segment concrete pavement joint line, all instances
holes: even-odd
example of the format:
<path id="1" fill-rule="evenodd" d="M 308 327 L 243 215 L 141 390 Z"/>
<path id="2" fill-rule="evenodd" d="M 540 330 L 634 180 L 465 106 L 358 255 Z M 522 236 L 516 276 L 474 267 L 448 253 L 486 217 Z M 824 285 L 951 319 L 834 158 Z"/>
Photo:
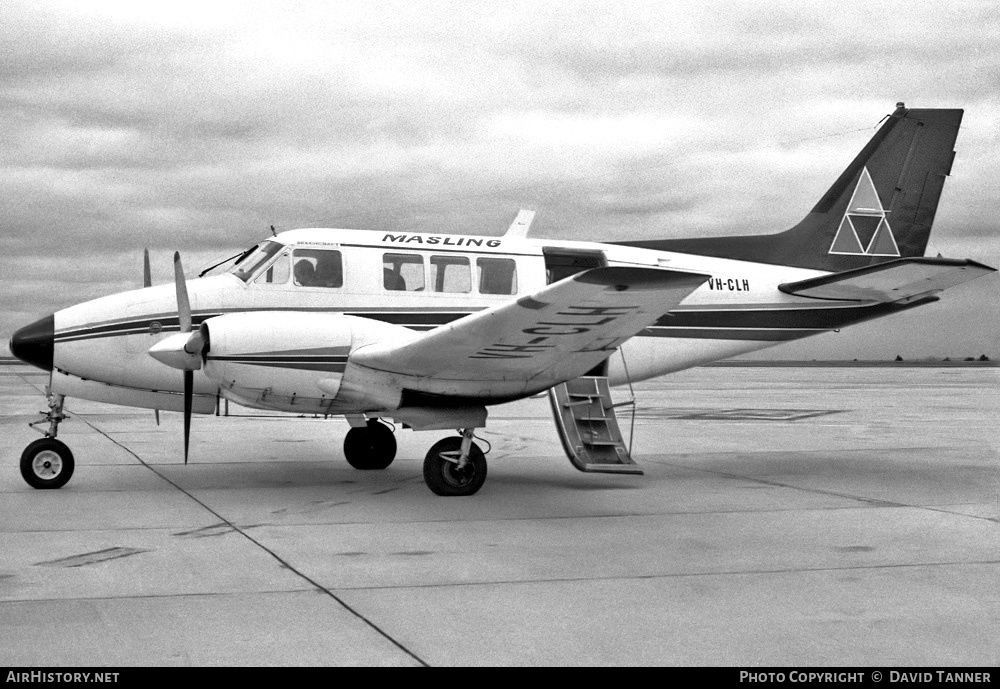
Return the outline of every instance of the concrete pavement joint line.
<path id="1" fill-rule="evenodd" d="M 649 512 L 579 515 L 563 516 L 559 515 L 516 517 L 500 517 L 476 519 L 442 519 L 363 521 L 279 521 L 249 525 L 245 525 L 242 529 L 340 526 L 365 526 L 431 524 L 479 524 L 536 521 L 540 522 L 565 520 L 576 521 L 598 519 L 625 519 L 659 517 L 666 518 L 675 517 L 744 514 L 778 514 L 788 512 L 801 512 L 840 511 L 868 509 L 862 506 L 819 506 L 808 508 L 799 507 L 749 510 L 738 509 L 722 510 Z M 63 533 L 105 531 L 105 529 L 82 528 L 78 529 L 57 528 L 51 529 L 18 529 L 10 531 L 0 528 L 0 533 Z M 169 530 L 167 526 L 129 526 L 128 531 L 154 531 Z M 870 509 L 877 509 L 886 505 L 874 504 Z M 226 526 L 228 522 L 214 527 Z M 900 506 L 889 504 L 894 509 Z M 963 516 L 969 516 L 962 513 L 954 512 Z"/>
<path id="2" fill-rule="evenodd" d="M 349 605 L 329 589 L 323 586 L 293 566 L 273 551 L 254 538 L 179 485 L 142 460 L 135 452 L 120 443 L 103 431 L 95 426 L 82 415 L 77 416 L 95 431 L 136 458 L 144 466 L 231 528 L 249 541 L 268 554 L 284 567 L 330 597 L 345 609 L 399 649 L 424 667 L 430 667 L 425 661 L 408 649 L 373 622 Z"/>
<path id="3" fill-rule="evenodd" d="M 766 485 L 853 500 L 877 507 L 910 508 L 948 514 L 995 523 L 1000 522 L 997 518 L 979 516 L 927 506 L 910 504 L 883 500 L 876 498 L 869 498 L 838 492 L 805 487 L 732 473 L 694 467 L 666 462 L 657 462 L 663 465 L 694 470 L 710 474 L 749 481 Z M 934 449 L 932 448 L 899 448 L 903 449 Z"/>
<path id="4" fill-rule="evenodd" d="M 36 385 L 26 379 L 24 374 L 17 372 L 13 373 L 26 385 L 33 388 L 37 391 L 44 393 L 44 387 L 40 388 Z M 45 375 L 44 373 L 39 375 Z"/>
<path id="5" fill-rule="evenodd" d="M 1000 560 L 967 561 L 888 564 L 865 566 L 783 568 L 783 569 L 729 570 L 714 572 L 686 572 L 625 576 L 568 577 L 553 578 L 521 579 L 469 582 L 455 582 L 424 584 L 407 584 L 359 587 L 336 587 L 338 591 L 351 592 L 374 590 L 424 589 L 459 587 L 522 585 L 564 583 L 632 581 L 694 577 L 712 577 L 749 575 L 804 574 L 830 572 L 871 571 L 930 567 L 947 567 L 981 565 L 993 566 L 1000 565 Z"/>
<path id="6" fill-rule="evenodd" d="M 984 516 L 967 514 L 959 511 L 946 509 L 940 507 L 928 506 L 924 506 L 920 509 L 952 515 L 962 516 L 987 521 L 993 523 L 1000 523 L 1000 517 L 988 517 Z M 970 503 L 974 505 L 979 503 Z"/>
<path id="7" fill-rule="evenodd" d="M 322 593 L 311 587 L 298 589 L 219 592 L 194 592 L 170 594 L 154 594 L 107 596 L 77 596 L 53 598 L 39 598 L 5 599 L 0 600 L 0 606 L 7 604 L 56 602 L 61 603 L 70 602 L 149 600 L 201 597 L 231 597 L 251 595 L 274 595 L 308 593 Z"/>
<path id="8" fill-rule="evenodd" d="M 881 452 L 888 450 L 894 452 L 936 450 L 948 450 L 955 449 L 954 446 L 943 445 L 938 446 L 895 447 L 883 448 L 833 449 L 799 449 L 789 450 L 779 449 L 765 450 L 761 449 L 748 452 L 736 450 L 725 450 L 709 452 L 685 452 L 672 455 L 657 455 L 641 458 L 646 462 L 696 469 L 702 471 L 709 471 L 692 467 L 687 467 L 683 465 L 675 465 L 671 462 L 661 461 L 653 458 L 663 456 L 688 457 L 695 457 L 738 454 L 742 455 L 753 454 L 815 454 L 836 452 L 841 454 L 854 453 L 869 453 L 873 451 Z"/>
<path id="9" fill-rule="evenodd" d="M 668 518 L 673 517 L 745 514 L 778 514 L 788 512 L 801 512 L 840 511 L 866 509 L 862 506 L 819 506 L 808 508 L 801 507 L 747 510 L 740 509 L 692 511 L 642 512 L 610 514 L 574 515 L 565 516 L 557 515 L 520 517 L 500 517 L 476 519 L 442 519 L 363 521 L 279 521 L 246 525 L 242 529 L 338 526 L 366 526 L 428 524 L 479 524 L 536 521 L 540 522 L 565 520 L 576 521 L 598 519 L 627 519 L 657 517 Z M 79 528 L 23 529 L 7 530 L 0 527 L 0 534 L 9 533 L 30 534 L 88 532 L 98 532 L 112 529 Z M 170 529 L 162 526 L 129 526 L 128 531 L 161 531 Z M 873 505 L 870 509 L 878 509 L 883 505 Z M 215 525 L 215 528 L 225 526 L 229 523 Z M 953 513 L 946 510 L 936 510 L 948 513 Z M 959 512 L 953 512 L 965 516 L 969 516 Z M 889 507 L 897 508 L 896 504 Z"/>
<path id="10" fill-rule="evenodd" d="M 842 567 L 790 568 L 767 570 L 730 570 L 714 572 L 685 572 L 628 576 L 564 577 L 557 578 L 522 579 L 424 584 L 406 584 L 358 587 L 335 587 L 337 591 L 350 593 L 367 591 L 444 588 L 457 587 L 524 585 L 558 583 L 576 583 L 618 581 L 635 581 L 659 579 L 673 579 L 689 577 L 715 577 L 748 575 L 803 574 L 830 572 L 867 571 L 929 567 L 975 566 L 980 565 L 991 566 L 1000 565 L 1000 560 L 981 560 L 983 561 L 910 563 Z M 0 606 L 5 605 L 38 602 L 74 602 L 165 599 L 214 596 L 231 597 L 252 594 L 281 595 L 314 592 L 318 590 L 314 585 L 310 588 L 279 590 L 158 594 L 80 597 L 6 599 L 0 600 Z M 331 591 L 323 589 L 319 591 L 335 597 Z"/>

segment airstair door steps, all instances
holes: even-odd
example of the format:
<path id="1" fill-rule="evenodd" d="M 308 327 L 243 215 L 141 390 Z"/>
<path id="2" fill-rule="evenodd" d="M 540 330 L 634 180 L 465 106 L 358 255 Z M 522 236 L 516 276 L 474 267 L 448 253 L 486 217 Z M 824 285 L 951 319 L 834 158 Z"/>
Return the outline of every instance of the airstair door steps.
<path id="1" fill-rule="evenodd" d="M 549 397 L 561 442 L 572 464 L 579 470 L 584 472 L 644 474 L 631 457 L 623 439 L 618 423 L 607 377 L 601 376 L 582 376 L 549 389 Z"/>

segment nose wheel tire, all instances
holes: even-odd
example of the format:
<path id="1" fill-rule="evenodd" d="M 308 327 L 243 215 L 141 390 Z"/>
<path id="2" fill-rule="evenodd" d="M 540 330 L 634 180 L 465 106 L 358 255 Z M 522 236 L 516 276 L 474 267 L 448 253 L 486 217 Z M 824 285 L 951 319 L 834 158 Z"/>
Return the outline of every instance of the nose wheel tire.
<path id="1" fill-rule="evenodd" d="M 426 455 L 423 468 L 425 482 L 432 492 L 441 496 L 469 496 L 475 494 L 485 482 L 487 473 L 487 463 L 483 452 L 475 443 L 471 444 L 467 463 L 459 468 L 458 461 L 461 455 L 462 437 L 448 437 L 434 444 Z"/>
<path id="2" fill-rule="evenodd" d="M 53 438 L 43 438 L 30 443 L 21 455 L 20 468 L 22 476 L 27 483 L 37 489 L 59 489 L 68 482 L 72 476 L 75 465 L 72 453 L 64 443 Z"/>
<path id="3" fill-rule="evenodd" d="M 357 470 L 384 470 L 393 462 L 397 449 L 397 444 L 392 430 L 383 423 L 373 420 L 364 427 L 355 427 L 350 429 L 345 437 L 344 444 L 344 454 L 349 464 Z"/>

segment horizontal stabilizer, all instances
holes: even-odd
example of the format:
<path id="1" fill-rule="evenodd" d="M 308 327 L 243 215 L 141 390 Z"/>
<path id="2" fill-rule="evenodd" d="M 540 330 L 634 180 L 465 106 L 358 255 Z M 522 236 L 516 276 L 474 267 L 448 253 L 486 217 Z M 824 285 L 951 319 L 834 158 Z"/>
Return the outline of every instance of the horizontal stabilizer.
<path id="1" fill-rule="evenodd" d="M 780 285 L 779 289 L 787 294 L 818 299 L 893 303 L 919 296 L 934 293 L 996 271 L 996 269 L 967 259 L 963 260 L 940 258 L 916 257 L 902 259 L 858 269 L 850 270 Z"/>
<path id="2" fill-rule="evenodd" d="M 385 342 L 363 347 L 352 354 L 352 364 L 420 379 L 482 382 L 484 391 L 490 388 L 489 381 L 520 381 L 524 388 L 541 390 L 584 373 L 608 357 L 619 346 L 675 307 L 708 279 L 709 275 L 640 267 L 602 267 L 581 272 L 509 303 L 475 313 L 427 332 L 414 340 L 405 343 Z"/>

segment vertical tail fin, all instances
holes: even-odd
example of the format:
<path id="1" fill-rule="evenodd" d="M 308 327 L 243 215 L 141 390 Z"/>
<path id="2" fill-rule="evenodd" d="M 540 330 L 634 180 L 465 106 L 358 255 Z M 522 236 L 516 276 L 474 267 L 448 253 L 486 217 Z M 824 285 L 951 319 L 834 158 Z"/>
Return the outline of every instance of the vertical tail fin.
<path id="1" fill-rule="evenodd" d="M 775 235 L 712 238 L 628 243 L 633 246 L 835 271 L 858 268 L 902 257 L 922 256 L 926 248 L 945 177 L 949 176 L 954 156 L 954 145 L 963 114 L 959 109 L 906 109 L 901 102 L 878 131 L 804 219 L 791 229 Z"/>
<path id="2" fill-rule="evenodd" d="M 954 154 L 954 145 L 963 114 L 963 110 L 945 109 L 906 109 L 900 104 L 872 139 L 799 225 L 785 233 L 787 240 L 802 242 L 799 248 L 826 269 L 845 270 L 900 257 L 923 256 L 946 176 L 950 175 Z M 809 252 L 808 240 L 810 236 L 822 241 Z"/>

